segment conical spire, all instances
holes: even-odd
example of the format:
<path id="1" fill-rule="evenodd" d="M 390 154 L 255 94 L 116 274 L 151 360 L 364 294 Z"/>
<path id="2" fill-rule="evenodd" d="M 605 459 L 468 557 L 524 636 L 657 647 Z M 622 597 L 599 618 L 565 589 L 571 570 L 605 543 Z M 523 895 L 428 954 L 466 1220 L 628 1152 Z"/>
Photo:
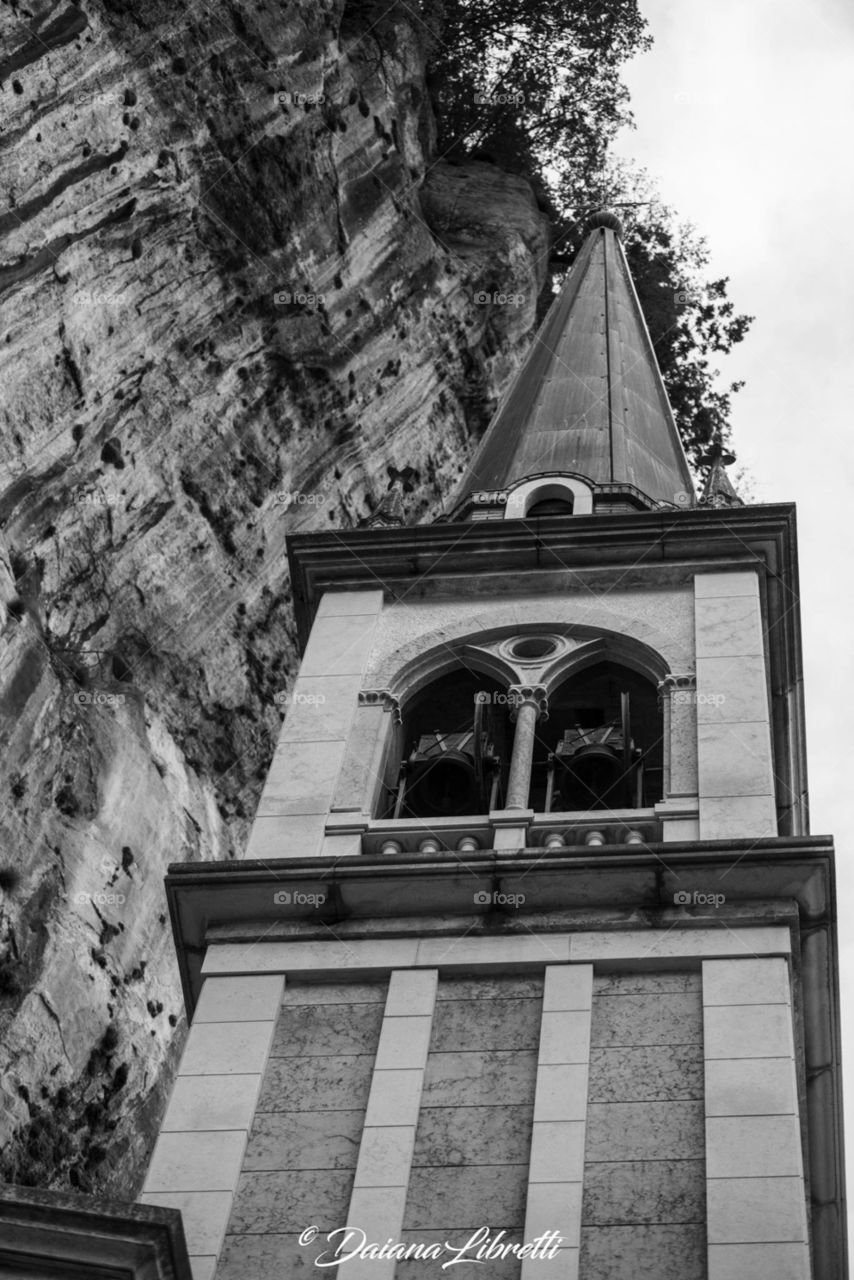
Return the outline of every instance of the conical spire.
<path id="1" fill-rule="evenodd" d="M 694 491 L 690 472 L 620 240 L 620 222 L 613 214 L 603 211 L 592 218 L 589 234 L 560 292 L 551 307 L 521 367 L 493 419 L 451 504 L 451 510 L 462 508 L 473 492 L 506 490 L 518 482 L 540 475 L 568 474 L 587 478 L 595 485 L 630 485 L 652 502 L 683 503 Z"/>

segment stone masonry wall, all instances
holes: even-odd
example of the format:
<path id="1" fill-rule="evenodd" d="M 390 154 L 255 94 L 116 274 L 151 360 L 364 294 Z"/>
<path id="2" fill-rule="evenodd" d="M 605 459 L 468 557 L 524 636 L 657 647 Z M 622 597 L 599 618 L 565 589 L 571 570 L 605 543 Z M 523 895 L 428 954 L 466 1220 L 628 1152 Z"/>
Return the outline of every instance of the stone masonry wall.
<path id="1" fill-rule="evenodd" d="M 365 984 L 310 985 L 294 983 L 287 986 L 217 1274 L 217 1280 L 295 1280 L 302 1275 L 317 1274 L 312 1259 L 322 1250 L 322 1237 L 346 1222 L 388 984 L 383 981 Z M 297 1240 L 301 1229 L 315 1224 L 320 1231 L 317 1247 L 301 1248 Z"/>
<path id="2" fill-rule="evenodd" d="M 701 979 L 698 972 L 607 974 L 594 979 L 589 1088 L 582 1216 L 581 1273 L 583 1280 L 706 1280 L 703 1036 Z"/>
<path id="3" fill-rule="evenodd" d="M 404 1238 L 408 1243 L 449 1240 L 460 1246 L 479 1228 L 488 1226 L 493 1234 L 506 1229 L 506 1240 L 523 1241 L 543 988 L 543 979 L 507 977 L 440 980 L 404 1222 Z M 440 1263 L 414 1260 L 397 1264 L 396 1280 L 426 1280 L 433 1269 L 440 1275 Z M 511 1258 L 486 1264 L 490 1280 L 519 1280 L 521 1261 Z"/>

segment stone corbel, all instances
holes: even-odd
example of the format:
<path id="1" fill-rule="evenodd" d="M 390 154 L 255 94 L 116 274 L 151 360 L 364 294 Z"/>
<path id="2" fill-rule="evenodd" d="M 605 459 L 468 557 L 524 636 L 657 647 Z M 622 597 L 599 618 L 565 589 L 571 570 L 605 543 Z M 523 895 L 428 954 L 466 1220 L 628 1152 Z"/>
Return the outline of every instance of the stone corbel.
<path id="1" fill-rule="evenodd" d="M 391 713 L 395 724 L 399 724 L 403 721 L 399 698 L 386 688 L 377 690 L 363 690 L 358 693 L 358 706 L 380 706 L 385 711 Z"/>

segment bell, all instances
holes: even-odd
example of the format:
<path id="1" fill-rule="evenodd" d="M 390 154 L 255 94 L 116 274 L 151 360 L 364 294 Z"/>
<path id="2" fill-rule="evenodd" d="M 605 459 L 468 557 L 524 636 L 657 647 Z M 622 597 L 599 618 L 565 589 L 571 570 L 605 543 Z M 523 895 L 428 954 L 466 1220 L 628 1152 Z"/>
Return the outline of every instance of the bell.
<path id="1" fill-rule="evenodd" d="M 626 782 L 623 758 L 607 747 L 592 746 L 582 749 L 566 762 L 566 773 L 561 782 L 561 792 L 564 808 L 571 811 L 609 808 L 618 809 L 625 807 Z"/>
<path id="2" fill-rule="evenodd" d="M 422 736 L 409 761 L 409 779 L 406 795 L 406 807 L 414 816 L 425 817 L 459 816 L 478 813 L 481 807 L 473 754 L 464 748 L 471 743 L 472 733 L 460 734 L 432 734 Z"/>
<path id="3" fill-rule="evenodd" d="M 623 735 L 614 723 L 590 729 L 577 728 L 566 732 L 555 752 L 556 763 L 563 766 L 560 787 L 562 808 L 572 811 L 584 811 L 594 809 L 617 809 L 626 807 L 628 803 L 630 775 L 627 771 Z"/>
<path id="4" fill-rule="evenodd" d="M 409 760 L 406 808 L 413 817 L 441 817 L 460 816 L 480 813 L 484 803 L 478 783 L 473 750 L 473 734 L 469 732 L 458 734 L 423 734 Z"/>

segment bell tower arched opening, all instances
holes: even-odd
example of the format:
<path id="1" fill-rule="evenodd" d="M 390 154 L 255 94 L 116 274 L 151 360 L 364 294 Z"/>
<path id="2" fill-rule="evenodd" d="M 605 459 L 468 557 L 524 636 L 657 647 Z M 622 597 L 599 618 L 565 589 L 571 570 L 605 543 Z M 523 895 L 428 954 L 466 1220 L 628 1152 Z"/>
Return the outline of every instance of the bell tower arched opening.
<path id="1" fill-rule="evenodd" d="M 508 696 L 506 690 L 488 675 L 458 667 L 426 685 L 405 707 L 389 769 L 384 816 L 391 818 L 444 818 L 483 814 L 500 805 L 506 780 L 508 748 L 513 736 L 508 731 Z"/>
<path id="2" fill-rule="evenodd" d="M 656 688 L 650 680 L 628 667 L 603 660 L 572 675 L 549 696 L 549 720 L 538 724 L 532 771 L 530 803 L 535 812 L 575 812 L 649 808 L 662 799 L 663 780 L 663 726 Z"/>

